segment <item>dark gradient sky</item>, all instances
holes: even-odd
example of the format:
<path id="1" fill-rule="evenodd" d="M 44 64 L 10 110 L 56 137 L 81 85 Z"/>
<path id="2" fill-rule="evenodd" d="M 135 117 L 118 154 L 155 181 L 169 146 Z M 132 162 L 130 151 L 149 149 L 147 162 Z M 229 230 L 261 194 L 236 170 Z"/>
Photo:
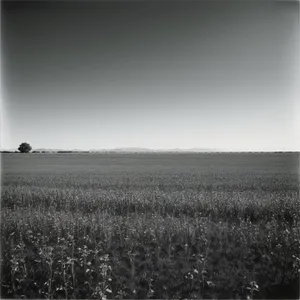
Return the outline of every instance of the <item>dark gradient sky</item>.
<path id="1" fill-rule="evenodd" d="M 300 150 L 299 101 L 299 27 L 299 1 L 241 1 L 138 1 L 106 2 L 102 1 L 4 2 L 2 6 L 2 143 L 1 148 L 16 148 L 23 140 L 31 143 L 34 148 L 77 148 L 82 149 L 128 147 L 169 148 L 190 148 L 194 147 L 234 151 L 263 150 Z"/>

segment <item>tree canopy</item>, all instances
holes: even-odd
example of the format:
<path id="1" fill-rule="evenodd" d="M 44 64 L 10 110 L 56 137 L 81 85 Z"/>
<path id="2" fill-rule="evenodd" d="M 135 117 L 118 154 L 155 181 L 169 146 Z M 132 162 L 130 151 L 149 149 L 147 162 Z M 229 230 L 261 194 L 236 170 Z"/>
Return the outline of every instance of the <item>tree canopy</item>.
<path id="1" fill-rule="evenodd" d="M 32 148 L 29 143 L 24 142 L 21 144 L 20 145 L 18 149 L 21 153 L 29 153 L 32 149 Z"/>

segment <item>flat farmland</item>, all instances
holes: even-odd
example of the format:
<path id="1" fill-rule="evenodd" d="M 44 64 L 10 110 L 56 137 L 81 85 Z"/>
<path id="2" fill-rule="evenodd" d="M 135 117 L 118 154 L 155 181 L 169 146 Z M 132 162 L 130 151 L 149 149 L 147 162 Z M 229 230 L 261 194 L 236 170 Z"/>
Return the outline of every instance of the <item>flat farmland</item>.
<path id="1" fill-rule="evenodd" d="M 147 299 L 178 298 L 210 299 L 299 298 L 300 241 L 299 162 L 299 153 L 268 153 L 244 154 L 240 153 L 182 154 L 2 154 L 1 225 L 1 298 L 32 298 Z"/>

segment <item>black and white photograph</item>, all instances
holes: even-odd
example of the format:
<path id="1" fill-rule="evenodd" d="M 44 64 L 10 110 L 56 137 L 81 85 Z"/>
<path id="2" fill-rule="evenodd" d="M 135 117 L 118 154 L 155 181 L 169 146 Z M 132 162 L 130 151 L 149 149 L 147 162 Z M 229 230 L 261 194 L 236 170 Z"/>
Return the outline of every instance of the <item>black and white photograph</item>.
<path id="1" fill-rule="evenodd" d="M 299 299 L 300 255 L 300 2 L 290 0 L 1 0 L 1 101 L 0 105 L 1 195 L 1 290 L 0 299 L 248 299 Z"/>

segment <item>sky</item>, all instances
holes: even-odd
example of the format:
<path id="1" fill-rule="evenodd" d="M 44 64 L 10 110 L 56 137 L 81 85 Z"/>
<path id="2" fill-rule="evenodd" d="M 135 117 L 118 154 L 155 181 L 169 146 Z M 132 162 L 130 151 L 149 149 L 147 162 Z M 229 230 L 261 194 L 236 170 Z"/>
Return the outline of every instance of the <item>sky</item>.
<path id="1" fill-rule="evenodd" d="M 16 149 L 22 141 L 30 143 L 33 149 L 42 148 L 79 149 L 83 150 L 139 147 L 154 149 L 195 148 L 223 151 L 300 151 L 299 60 L 299 1 L 142 1 L 125 1 L 2 1 L 1 98 L 1 149 Z"/>

